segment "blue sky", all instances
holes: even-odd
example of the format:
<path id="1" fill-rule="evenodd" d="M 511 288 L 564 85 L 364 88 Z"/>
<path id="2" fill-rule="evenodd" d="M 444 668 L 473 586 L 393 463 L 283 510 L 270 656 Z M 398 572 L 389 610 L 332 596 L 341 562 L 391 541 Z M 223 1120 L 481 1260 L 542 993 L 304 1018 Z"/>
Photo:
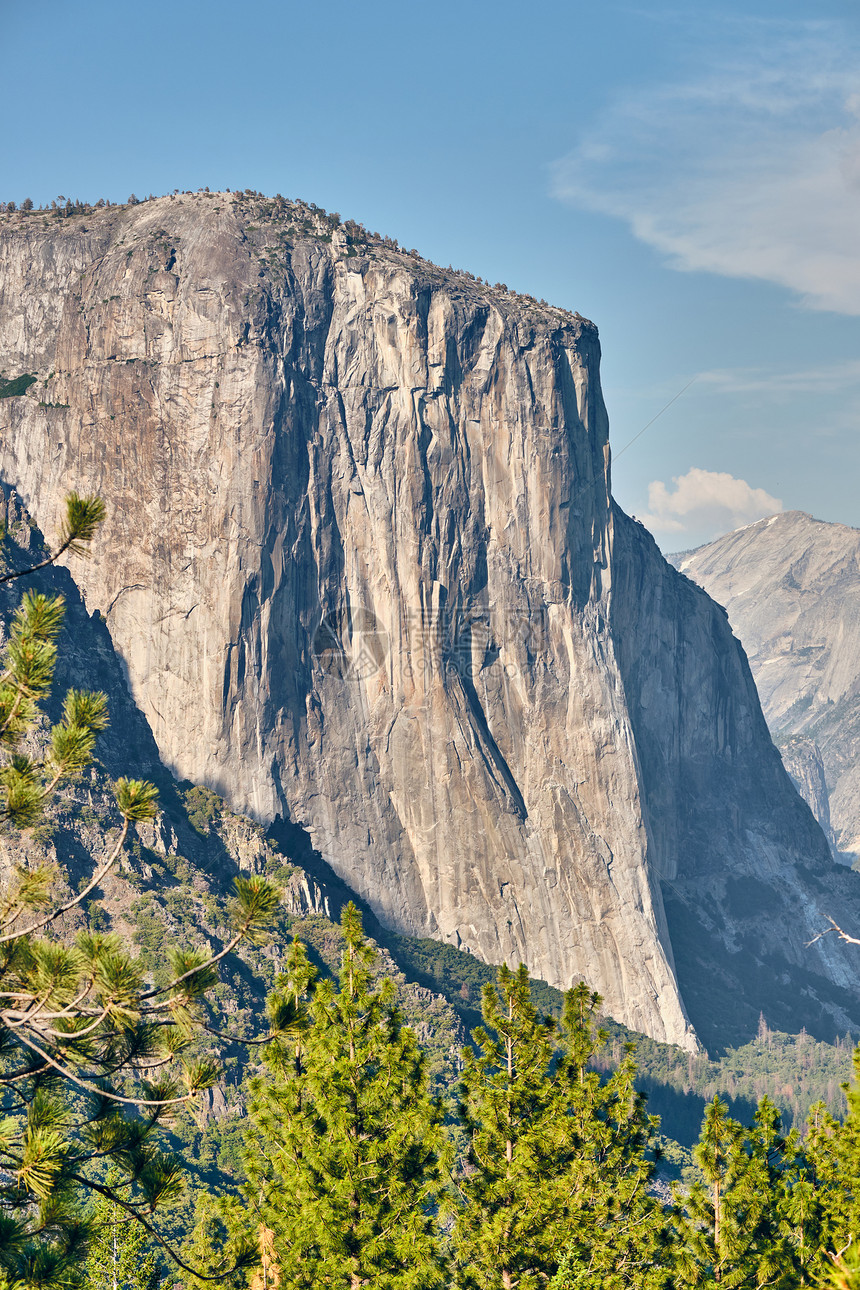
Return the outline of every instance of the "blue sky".
<path id="1" fill-rule="evenodd" d="M 781 507 L 860 526 L 860 22 L 855 2 L 652 5 L 538 0 L 529 5 L 440 0 L 431 5 L 257 0 L 249 5 L 150 0 L 145 5 L 87 0 L 0 0 L 4 40 L 5 132 L 0 157 L 0 200 L 111 199 L 199 187 L 251 188 L 309 199 L 418 248 L 423 254 L 579 311 L 599 324 L 603 348 L 603 380 L 612 429 L 615 493 L 626 509 L 644 518 L 665 550 L 685 548 Z M 625 451 L 640 429 L 692 379 L 692 385 Z"/>

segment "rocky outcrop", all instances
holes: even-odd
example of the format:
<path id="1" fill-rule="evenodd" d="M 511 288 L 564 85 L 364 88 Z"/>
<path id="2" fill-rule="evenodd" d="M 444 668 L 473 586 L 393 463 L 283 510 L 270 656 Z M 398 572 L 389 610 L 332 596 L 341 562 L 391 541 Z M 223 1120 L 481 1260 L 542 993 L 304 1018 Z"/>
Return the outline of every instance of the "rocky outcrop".
<path id="1" fill-rule="evenodd" d="M 768 738 L 745 662 L 720 611 L 663 562 L 645 533 L 610 505 L 608 423 L 599 386 L 597 334 L 592 324 L 342 231 L 306 208 L 213 194 L 165 199 L 57 224 L 13 216 L 0 225 L 0 372 L 39 378 L 23 397 L 0 401 L 0 468 L 49 530 L 68 487 L 101 493 L 110 515 L 92 560 L 72 566 L 91 610 L 103 613 L 163 758 L 176 775 L 217 789 L 233 808 L 305 830 L 314 848 L 390 927 L 449 940 L 491 961 L 520 960 L 557 985 L 584 975 L 602 993 L 610 1014 L 656 1037 L 695 1045 L 678 982 L 663 901 L 664 883 L 694 904 L 705 870 L 719 900 L 729 874 L 753 874 L 771 892 L 800 855 L 826 885 L 831 868 L 824 839 L 791 787 Z M 786 972 L 806 954 L 824 985 L 810 996 L 840 1024 L 857 1004 L 849 962 L 829 941 L 804 951 L 820 897 L 807 882 L 799 918 L 780 908 L 767 949 Z M 702 942 L 732 957 L 736 926 Z"/>
<path id="2" fill-rule="evenodd" d="M 783 763 L 798 791 L 807 803 L 836 855 L 838 855 L 838 848 L 831 822 L 829 796 L 823 758 L 818 744 L 813 740 L 803 736 L 794 736 L 778 744 Z"/>
<path id="3" fill-rule="evenodd" d="M 791 773 L 824 828 L 847 863 L 860 857 L 860 550 L 860 531 L 843 525 L 818 521 L 800 511 L 785 512 L 731 533 L 695 551 L 669 558 L 724 607 L 748 655 L 766 718 Z M 810 745 L 818 749 L 826 783 L 823 788 L 809 757 Z"/>

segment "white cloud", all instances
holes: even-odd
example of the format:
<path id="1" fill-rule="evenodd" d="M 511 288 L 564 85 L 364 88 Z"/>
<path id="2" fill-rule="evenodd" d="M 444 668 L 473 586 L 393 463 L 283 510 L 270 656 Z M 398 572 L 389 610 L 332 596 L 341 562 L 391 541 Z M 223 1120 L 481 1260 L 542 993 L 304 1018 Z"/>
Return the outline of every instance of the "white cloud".
<path id="1" fill-rule="evenodd" d="M 747 394 L 779 397 L 810 393 L 822 393 L 829 394 L 851 390 L 860 385 L 860 360 L 846 360 L 841 362 L 824 364 L 810 368 L 772 368 L 750 367 L 715 369 L 699 373 L 697 379 L 700 385 L 708 385 L 728 394 Z"/>
<path id="2" fill-rule="evenodd" d="M 847 27 L 827 22 L 790 23 L 757 21 L 732 25 L 726 43 L 732 52 L 675 84 L 650 89 L 612 104 L 597 132 L 553 166 L 553 192 L 576 207 L 603 212 L 626 221 L 637 238 L 663 253 L 673 268 L 769 281 L 792 289 L 808 307 L 860 315 L 860 65 L 857 42 Z"/>
<path id="3" fill-rule="evenodd" d="M 715 472 L 692 467 L 686 474 L 672 479 L 673 490 L 661 481 L 650 482 L 648 489 L 649 513 L 638 517 L 650 529 L 657 533 L 700 533 L 707 531 L 713 535 L 744 526 L 783 509 L 781 500 L 773 497 L 763 489 L 756 488 L 726 472 Z"/>

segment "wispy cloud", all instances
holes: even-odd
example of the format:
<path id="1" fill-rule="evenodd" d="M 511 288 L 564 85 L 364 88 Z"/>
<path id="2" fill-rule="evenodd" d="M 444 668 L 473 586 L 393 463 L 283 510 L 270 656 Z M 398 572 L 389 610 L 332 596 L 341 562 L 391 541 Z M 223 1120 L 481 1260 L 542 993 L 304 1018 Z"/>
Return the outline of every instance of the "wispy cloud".
<path id="1" fill-rule="evenodd" d="M 715 388 L 725 393 L 775 396 L 822 392 L 827 393 L 843 392 L 860 386 L 860 360 L 847 360 L 839 363 L 823 364 L 810 368 L 782 369 L 751 367 L 716 369 L 698 373 L 697 384 Z"/>
<path id="2" fill-rule="evenodd" d="M 650 529 L 657 533 L 694 533 L 709 532 L 711 536 L 749 524 L 783 509 L 781 500 L 725 472 L 714 472 L 692 467 L 686 474 L 672 479 L 673 488 L 668 488 L 663 481 L 653 481 L 648 486 L 649 513 L 638 517 Z"/>
<path id="3" fill-rule="evenodd" d="M 850 28 L 831 22 L 798 23 L 753 21 L 723 25 L 723 45 L 732 51 L 682 79 L 615 101 L 597 131 L 553 166 L 553 192 L 577 207 L 603 212 L 626 221 L 637 238 L 662 252 L 672 267 L 768 281 L 794 290 L 808 307 L 860 315 L 860 42 Z"/>

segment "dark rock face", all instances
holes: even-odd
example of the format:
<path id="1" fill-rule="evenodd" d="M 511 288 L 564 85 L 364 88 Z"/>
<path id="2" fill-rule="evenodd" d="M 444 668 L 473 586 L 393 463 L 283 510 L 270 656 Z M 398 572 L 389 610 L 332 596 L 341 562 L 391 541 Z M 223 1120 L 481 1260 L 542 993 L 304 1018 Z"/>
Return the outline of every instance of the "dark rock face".
<path id="1" fill-rule="evenodd" d="M 826 1032 L 860 1014 L 850 956 L 831 940 L 803 949 L 830 907 L 832 866 L 822 834 L 794 791 L 769 740 L 744 658 L 720 610 L 663 562 L 649 537 L 610 504 L 608 425 L 599 385 L 599 344 L 592 324 L 376 245 L 355 247 L 323 220 L 215 195 L 161 200 L 59 229 L 9 217 L 0 227 L 0 373 L 37 375 L 27 394 L 0 404 L 0 469 L 49 532 L 67 488 L 101 492 L 111 515 L 93 560 L 73 568 L 91 610 L 101 609 L 162 757 L 176 775 L 217 788 L 234 808 L 303 829 L 329 866 L 397 930 L 451 940 L 491 961 L 520 960 L 556 985 L 583 976 L 604 994 L 608 1012 L 655 1037 L 694 1045 L 682 994 L 701 1028 L 709 1024 L 699 986 L 718 965 L 725 994 L 747 991 L 748 957 L 764 976 L 818 973 L 810 1007 L 827 1010 Z M 742 998 L 715 1022 L 707 1038 L 747 1036 Z M 771 928 L 754 947 L 758 915 L 743 912 L 743 882 L 754 882 Z"/>
<path id="2" fill-rule="evenodd" d="M 79 590 L 68 570 L 57 565 L 41 570 L 36 577 L 11 581 L 0 587 L 0 651 L 5 646 L 12 617 L 25 591 L 31 589 L 46 595 L 61 595 L 64 600 L 64 618 L 58 641 L 58 652 L 52 692 L 44 707 L 51 723 L 61 720 L 64 695 L 71 687 L 97 689 L 107 695 L 111 722 L 98 738 L 98 761 L 113 779 L 125 774 L 151 778 L 160 768 L 159 753 L 146 719 L 130 697 L 124 667 L 115 650 L 109 630 L 97 612 L 88 614 Z M 7 539 L 3 550 L 9 564 L 4 572 L 25 568 L 44 559 L 49 552 L 16 492 L 0 483 L 0 528 Z"/>
<path id="3" fill-rule="evenodd" d="M 774 1027 L 790 1030 L 804 1026 L 832 1040 L 834 1020 L 854 1014 L 856 966 L 829 937 L 810 949 L 807 944 L 826 924 L 825 915 L 841 908 L 860 913 L 858 876 L 833 863 L 827 842 L 808 805 L 793 791 L 780 755 L 770 739 L 748 663 L 721 609 L 697 586 L 666 563 L 646 531 L 619 513 L 615 524 L 613 602 L 617 655 L 635 733 L 649 833 L 654 842 L 678 976 L 693 1023 L 708 1047 L 755 1033 L 756 1001 Z"/>

